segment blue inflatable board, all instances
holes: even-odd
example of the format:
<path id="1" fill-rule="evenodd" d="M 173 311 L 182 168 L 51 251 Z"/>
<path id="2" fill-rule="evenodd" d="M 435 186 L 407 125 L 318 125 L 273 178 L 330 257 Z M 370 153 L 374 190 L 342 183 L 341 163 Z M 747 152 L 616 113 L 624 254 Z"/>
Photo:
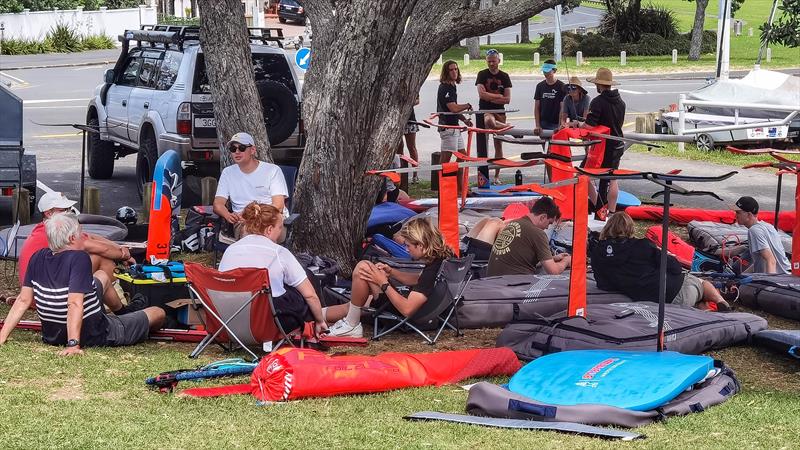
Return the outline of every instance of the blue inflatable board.
<path id="1" fill-rule="evenodd" d="M 498 197 L 521 196 L 526 196 L 537 195 L 537 194 L 530 192 L 499 193 L 501 191 L 515 186 L 511 184 L 506 184 L 504 185 L 493 185 L 488 188 L 472 188 L 471 195 L 478 197 Z M 633 195 L 620 189 L 617 203 L 620 207 L 637 206 L 641 206 L 641 201 Z"/>
<path id="2" fill-rule="evenodd" d="M 791 356 L 800 360 L 800 330 L 766 330 L 755 334 L 753 341 L 757 344 L 783 353 L 787 353 Z"/>
<path id="3" fill-rule="evenodd" d="M 385 202 L 374 206 L 370 214 L 367 225 L 367 228 L 383 225 L 389 225 L 394 224 L 409 218 L 415 216 L 417 213 L 410 209 L 397 203 L 391 202 Z"/>
<path id="4" fill-rule="evenodd" d="M 714 367 L 714 360 L 706 356 L 685 355 L 677 352 L 637 352 L 602 350 L 580 350 L 555 353 L 540 357 L 526 365 L 511 378 L 508 385 L 510 391 L 548 404 L 569 406 L 583 404 L 595 404 L 606 405 L 638 411 L 647 411 L 656 408 L 673 399 L 689 387 L 705 378 Z"/>
<path id="5" fill-rule="evenodd" d="M 155 165 L 152 186 L 152 199 L 149 216 L 150 220 L 148 227 L 148 244 L 146 255 L 148 262 L 152 259 L 163 260 L 169 259 L 172 238 L 179 232 L 179 222 L 182 188 L 182 173 L 181 160 L 179 154 L 172 150 L 167 150 L 160 156 Z"/>
<path id="6" fill-rule="evenodd" d="M 372 238 L 374 243 L 380 247 L 388 252 L 393 257 L 405 259 L 412 259 L 406 247 L 381 234 L 376 234 L 372 236 Z"/>

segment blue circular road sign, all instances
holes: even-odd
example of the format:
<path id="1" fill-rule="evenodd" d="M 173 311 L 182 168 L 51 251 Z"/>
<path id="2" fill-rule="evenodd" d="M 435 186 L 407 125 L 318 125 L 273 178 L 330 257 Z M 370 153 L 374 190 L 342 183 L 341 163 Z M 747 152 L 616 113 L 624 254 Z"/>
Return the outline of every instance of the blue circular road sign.
<path id="1" fill-rule="evenodd" d="M 296 64 L 301 70 L 306 71 L 309 65 L 311 56 L 311 50 L 307 47 L 303 47 L 296 52 L 295 59 Z"/>

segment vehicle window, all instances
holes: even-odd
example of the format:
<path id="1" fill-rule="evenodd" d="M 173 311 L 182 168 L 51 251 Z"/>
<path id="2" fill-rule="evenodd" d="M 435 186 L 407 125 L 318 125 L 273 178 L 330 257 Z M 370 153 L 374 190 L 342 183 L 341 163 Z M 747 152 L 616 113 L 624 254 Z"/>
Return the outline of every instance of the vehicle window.
<path id="1" fill-rule="evenodd" d="M 152 87 L 151 83 L 158 64 L 160 61 L 155 59 L 149 58 L 142 58 L 142 67 L 140 71 L 138 79 L 139 79 L 138 84 L 137 82 L 138 87 Z"/>
<path id="2" fill-rule="evenodd" d="M 270 80 L 282 83 L 288 87 L 293 93 L 297 92 L 291 70 L 285 57 L 280 54 L 253 54 L 253 64 L 255 77 L 255 81 Z M 193 93 L 198 94 L 206 94 L 211 92 L 209 83 L 205 69 L 204 60 L 204 54 L 198 55 L 195 71 Z"/>
<path id="3" fill-rule="evenodd" d="M 289 6 L 299 6 L 299 4 L 294 0 L 281 0 L 280 3 Z"/>
<path id="4" fill-rule="evenodd" d="M 164 56 L 155 84 L 155 88 L 159 90 L 169 90 L 176 80 L 182 59 L 183 53 L 176 51 L 168 51 Z"/>
<path id="5" fill-rule="evenodd" d="M 119 85 L 128 86 L 132 86 L 136 85 L 139 73 L 141 67 L 142 59 L 138 57 L 134 56 L 129 58 L 123 71 L 117 83 Z"/>

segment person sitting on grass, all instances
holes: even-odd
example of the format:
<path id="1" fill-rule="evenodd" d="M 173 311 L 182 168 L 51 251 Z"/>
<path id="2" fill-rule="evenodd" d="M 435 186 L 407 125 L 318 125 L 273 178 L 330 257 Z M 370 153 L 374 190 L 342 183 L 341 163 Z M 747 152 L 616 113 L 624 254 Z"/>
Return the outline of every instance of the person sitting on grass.
<path id="1" fill-rule="evenodd" d="M 570 266 L 571 260 L 570 255 L 564 254 L 553 255 L 550 248 L 548 238 L 545 230 L 560 217 L 560 210 L 552 198 L 545 196 L 531 204 L 529 212 L 520 218 L 507 223 L 497 236 L 492 247 L 487 270 L 488 276 L 494 276 L 520 274 L 534 274 L 538 272 L 540 263 L 542 269 L 548 274 L 555 275 L 560 274 Z"/>
<path id="2" fill-rule="evenodd" d="M 76 216 L 66 213 L 52 215 L 44 224 L 49 248 L 38 251 L 31 257 L 21 293 L 9 312 L 0 334 L 0 344 L 4 344 L 30 305 L 35 301 L 42 324 L 42 339 L 46 344 L 66 346 L 61 355 L 83 354 L 82 347 L 101 346 L 121 346 L 132 345 L 147 339 L 150 331 L 159 329 L 165 318 L 164 310 L 157 307 L 149 307 L 122 315 L 106 314 L 101 301 L 106 291 L 112 289 L 111 280 L 103 270 L 92 273 L 92 262 L 85 250 L 86 237 L 82 232 Z"/>
<path id="3" fill-rule="evenodd" d="M 317 335 L 326 332 L 328 327 L 323 318 L 319 298 L 303 267 L 289 250 L 275 243 L 282 236 L 284 217 L 280 210 L 271 205 L 251 201 L 242 211 L 242 215 L 245 235 L 226 249 L 219 265 L 219 271 L 227 271 L 242 268 L 264 268 L 268 270 L 273 302 L 277 310 L 290 313 L 278 315 L 278 319 L 283 329 L 289 332 L 301 326 L 307 321 L 314 321 Z"/>
<path id="4" fill-rule="evenodd" d="M 617 212 L 609 218 L 600 235 L 600 239 L 589 251 L 592 268 L 598 288 L 610 291 L 619 291 L 630 297 L 635 301 L 659 301 L 659 286 L 661 251 L 651 240 L 634 237 L 635 229 L 633 219 L 626 212 Z M 673 255 L 667 255 L 667 278 L 666 302 L 709 310 L 727 311 L 731 308 L 711 283 L 684 272 L 678 260 Z"/>
<path id="5" fill-rule="evenodd" d="M 378 307 L 388 301 L 395 310 L 404 316 L 409 317 L 419 310 L 433 292 L 436 278 L 444 259 L 454 256 L 453 252 L 445 243 L 441 232 L 427 218 L 415 218 L 408 221 L 399 232 L 400 237 L 405 243 L 412 259 L 425 262 L 425 266 L 421 273 L 413 273 L 400 271 L 382 263 L 374 263 L 364 260 L 359 262 L 354 269 L 350 303 L 323 308 L 323 316 L 327 322 L 335 322 L 330 329 L 331 336 L 363 337 L 363 329 L 361 323 L 361 307 L 365 306 Z M 412 286 L 407 298 L 391 285 L 390 279 L 396 280 L 400 285 Z"/>
<path id="6" fill-rule="evenodd" d="M 50 192 L 43 195 L 37 205 L 43 217 L 43 221 L 35 226 L 21 248 L 19 259 L 19 282 L 21 287 L 24 282 L 29 262 L 34 253 L 49 247 L 44 225 L 53 215 L 69 211 L 77 202 L 70 200 L 62 192 Z M 107 279 L 114 281 L 114 271 L 119 263 L 127 265 L 135 263 L 128 248 L 117 244 L 99 235 L 84 232 L 84 249 L 89 255 L 92 265 L 92 273 L 99 271 L 104 272 Z M 102 301 L 114 314 L 124 314 L 130 309 L 124 305 L 116 291 L 116 289 L 107 289 Z M 5 300 L 10 304 L 16 301 L 17 297 L 11 297 Z"/>
<path id="7" fill-rule="evenodd" d="M 791 264 L 786 256 L 777 230 L 771 225 L 758 219 L 759 204 L 753 197 L 745 196 L 737 200 L 734 211 L 736 223 L 748 228 L 748 249 L 749 255 L 744 258 L 754 261 L 745 272 L 787 274 L 791 273 Z"/>

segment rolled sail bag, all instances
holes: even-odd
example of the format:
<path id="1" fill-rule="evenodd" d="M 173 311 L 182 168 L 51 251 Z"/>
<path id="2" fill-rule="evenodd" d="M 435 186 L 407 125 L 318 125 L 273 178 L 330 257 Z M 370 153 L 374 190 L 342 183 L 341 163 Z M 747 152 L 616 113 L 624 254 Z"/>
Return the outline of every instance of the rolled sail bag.
<path id="1" fill-rule="evenodd" d="M 249 384 L 208 388 L 194 388 L 183 391 L 182 395 L 200 397 L 212 397 L 224 395 L 250 393 L 261 401 L 284 401 L 315 397 L 328 397 L 340 395 L 375 393 L 405 388 L 449 384 L 469 378 L 508 375 L 514 374 L 521 366 L 513 352 L 507 348 L 479 349 L 418 354 L 402 353 L 384 353 L 374 356 L 349 355 L 341 356 L 329 356 L 316 350 L 295 348 L 282 348 L 264 357 L 254 371 Z"/>

